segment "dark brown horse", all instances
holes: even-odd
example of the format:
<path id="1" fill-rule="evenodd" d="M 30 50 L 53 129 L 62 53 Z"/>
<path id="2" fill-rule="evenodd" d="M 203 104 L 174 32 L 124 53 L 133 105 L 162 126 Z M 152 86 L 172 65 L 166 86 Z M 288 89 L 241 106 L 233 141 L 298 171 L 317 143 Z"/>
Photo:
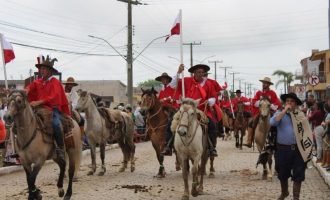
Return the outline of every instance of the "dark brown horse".
<path id="1" fill-rule="evenodd" d="M 141 89 L 143 93 L 141 97 L 141 110 L 146 111 L 147 114 L 146 119 L 147 129 L 147 133 L 156 152 L 157 158 L 160 165 L 159 170 L 157 176 L 158 178 L 162 178 L 166 176 L 164 165 L 163 166 L 164 157 L 161 153 L 166 145 L 165 134 L 167 127 L 169 115 L 162 106 L 161 102 L 157 99 L 157 91 L 153 88 L 145 90 Z"/>
<path id="2" fill-rule="evenodd" d="M 246 133 L 248 123 L 248 119 L 244 116 L 244 103 L 241 101 L 240 100 L 237 104 L 237 111 L 234 124 L 234 133 L 236 141 L 236 148 L 240 148 L 242 150 L 243 137 L 245 136 L 245 131 Z"/>

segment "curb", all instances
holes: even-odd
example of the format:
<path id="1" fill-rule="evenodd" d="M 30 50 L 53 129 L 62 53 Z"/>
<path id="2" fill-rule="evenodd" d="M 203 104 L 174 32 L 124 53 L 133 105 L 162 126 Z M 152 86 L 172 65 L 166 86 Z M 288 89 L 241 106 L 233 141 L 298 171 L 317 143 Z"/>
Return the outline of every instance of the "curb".
<path id="1" fill-rule="evenodd" d="M 0 176 L 1 176 L 12 173 L 24 170 L 23 167 L 24 166 L 18 165 L 20 166 L 15 166 L 1 167 L 0 170 Z M 105 151 L 112 150 L 110 149 L 115 149 L 119 148 L 119 145 L 117 144 L 111 144 L 106 146 Z M 82 151 L 82 157 L 89 155 L 90 155 L 90 150 L 84 151 Z M 47 160 L 45 163 L 45 165 L 50 163 L 54 163 L 54 161 L 52 160 Z M 98 149 L 97 147 L 96 152 L 99 152 L 99 148 Z"/>
<path id="2" fill-rule="evenodd" d="M 321 167 L 319 163 L 316 163 L 316 158 L 315 156 L 312 160 L 313 164 L 316 168 L 320 174 L 322 178 L 323 178 L 326 184 L 330 187 L 330 172 L 327 172 L 325 168 Z"/>

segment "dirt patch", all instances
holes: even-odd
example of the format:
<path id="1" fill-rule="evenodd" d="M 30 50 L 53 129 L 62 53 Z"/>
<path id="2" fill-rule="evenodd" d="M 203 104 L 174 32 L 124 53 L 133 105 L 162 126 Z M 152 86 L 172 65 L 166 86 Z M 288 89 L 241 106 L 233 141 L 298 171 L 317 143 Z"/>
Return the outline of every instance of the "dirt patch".
<path id="1" fill-rule="evenodd" d="M 117 186 L 116 184 L 116 188 L 120 188 L 120 187 L 122 188 L 134 190 L 134 193 L 141 192 L 149 192 L 150 189 L 151 191 L 152 187 L 153 186 L 139 185 L 125 185 Z"/>
<path id="2" fill-rule="evenodd" d="M 240 173 L 240 175 L 245 176 L 250 176 L 257 175 L 258 173 L 258 171 L 253 171 L 249 169 L 244 169 L 240 170 L 230 170 L 230 173 Z"/>

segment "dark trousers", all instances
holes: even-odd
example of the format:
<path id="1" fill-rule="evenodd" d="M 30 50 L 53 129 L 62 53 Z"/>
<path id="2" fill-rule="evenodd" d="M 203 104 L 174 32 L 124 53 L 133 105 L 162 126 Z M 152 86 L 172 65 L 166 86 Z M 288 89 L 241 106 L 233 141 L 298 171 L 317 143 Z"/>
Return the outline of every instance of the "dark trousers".
<path id="1" fill-rule="evenodd" d="M 61 118 L 59 110 L 57 108 L 53 108 L 53 119 L 52 123 L 54 134 L 55 140 L 57 144 L 59 147 L 63 147 L 64 146 L 63 133 L 62 135 L 61 124 L 61 120 L 60 120 Z"/>
<path id="2" fill-rule="evenodd" d="M 286 180 L 291 177 L 294 182 L 301 182 L 305 180 L 305 176 L 306 164 L 303 159 L 296 145 L 292 147 L 288 146 L 289 147 L 284 147 L 278 144 L 277 149 L 275 153 L 275 168 L 278 173 L 278 179 L 282 181 Z"/>
<path id="3" fill-rule="evenodd" d="M 80 120 L 78 124 L 80 127 L 84 126 L 85 122 L 85 120 L 81 115 L 79 112 Z"/>
<path id="4" fill-rule="evenodd" d="M 216 123 L 209 118 L 207 119 L 209 119 L 208 126 L 208 135 L 211 141 L 213 146 L 216 147 L 217 139 L 217 134 Z"/>

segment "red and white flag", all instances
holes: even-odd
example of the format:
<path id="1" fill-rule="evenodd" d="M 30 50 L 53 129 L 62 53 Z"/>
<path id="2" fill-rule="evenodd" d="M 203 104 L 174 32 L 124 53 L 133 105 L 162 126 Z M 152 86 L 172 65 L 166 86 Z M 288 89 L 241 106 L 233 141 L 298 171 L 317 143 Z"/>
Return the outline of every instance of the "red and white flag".
<path id="1" fill-rule="evenodd" d="M 15 54 L 14 53 L 13 48 L 10 42 L 9 43 L 3 35 L 2 38 L 2 42 L 1 40 L 3 49 L 4 60 L 5 64 L 11 61 L 15 58 Z"/>
<path id="2" fill-rule="evenodd" d="M 173 25 L 172 30 L 171 28 L 171 33 L 166 37 L 165 42 L 171 37 L 169 36 L 176 35 L 180 35 L 181 31 L 180 28 L 182 16 L 181 18 L 181 11 L 177 16 Z"/>

